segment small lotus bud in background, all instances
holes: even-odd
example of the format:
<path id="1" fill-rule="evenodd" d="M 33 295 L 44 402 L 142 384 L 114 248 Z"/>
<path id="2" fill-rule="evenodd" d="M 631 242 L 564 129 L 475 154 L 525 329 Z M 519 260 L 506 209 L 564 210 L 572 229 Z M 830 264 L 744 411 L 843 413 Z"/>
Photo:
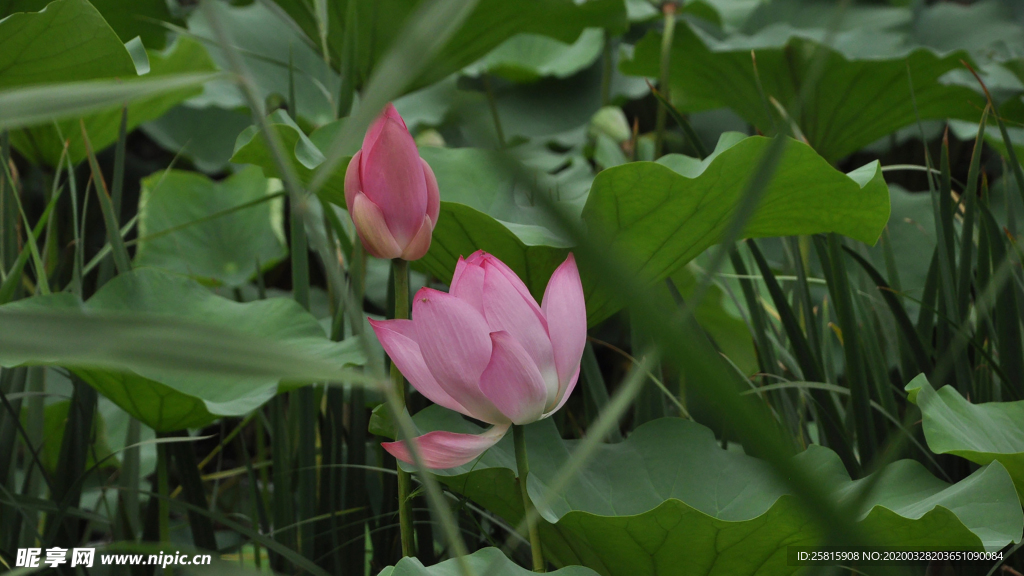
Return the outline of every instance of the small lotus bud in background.
<path id="1" fill-rule="evenodd" d="M 620 144 L 630 139 L 632 135 L 629 123 L 621 108 L 614 106 L 605 106 L 595 113 L 590 122 L 589 128 L 589 132 L 592 137 L 596 137 L 601 134 L 605 135 L 612 139 L 616 143 Z"/>
<path id="2" fill-rule="evenodd" d="M 369 128 L 364 138 L 361 149 L 351 159 L 345 175 L 345 194 L 347 206 L 359 236 L 368 253 L 378 258 L 416 260 L 425 255 L 430 245 L 431 235 L 438 219 L 440 204 L 438 185 L 432 169 L 419 156 L 415 141 L 393 105 L 389 104 Z"/>
<path id="3" fill-rule="evenodd" d="M 447 146 L 445 139 L 441 133 L 434 129 L 427 129 L 420 132 L 415 139 L 417 146 L 424 147 L 432 147 L 443 148 Z"/>

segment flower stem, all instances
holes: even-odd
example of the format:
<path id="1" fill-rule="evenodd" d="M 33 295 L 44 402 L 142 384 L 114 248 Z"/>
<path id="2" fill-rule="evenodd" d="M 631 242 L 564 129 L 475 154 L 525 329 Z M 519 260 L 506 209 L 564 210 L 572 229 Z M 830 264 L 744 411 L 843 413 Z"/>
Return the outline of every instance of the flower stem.
<path id="1" fill-rule="evenodd" d="M 672 0 L 663 4 L 662 8 L 664 16 L 664 29 L 661 47 L 659 88 L 666 101 L 670 101 L 670 71 L 671 55 L 676 17 L 676 4 Z M 656 122 L 655 159 L 662 155 L 664 143 L 664 135 L 667 118 L 667 107 L 660 103 L 657 110 Z"/>
<path id="2" fill-rule="evenodd" d="M 482 79 L 488 101 L 489 107 L 491 111 L 497 138 L 499 149 L 505 149 L 506 143 L 503 128 L 501 123 L 499 111 L 497 105 L 496 96 L 492 87 L 489 74 L 484 73 Z"/>
<path id="3" fill-rule="evenodd" d="M 165 546 L 170 543 L 169 512 L 169 462 L 168 464 L 169 455 L 166 444 L 157 444 L 157 476 L 159 500 L 158 505 L 158 530 L 160 545 Z M 165 567 L 162 572 L 165 576 L 169 576 L 173 573 L 171 568 Z"/>
<path id="4" fill-rule="evenodd" d="M 542 573 L 546 571 L 536 518 L 534 514 L 534 506 L 528 493 L 527 482 L 529 467 L 523 425 L 512 425 L 518 477 L 517 482 L 519 483 L 525 514 L 528 520 L 528 530 L 531 547 L 533 566 L 533 572 Z"/>
<path id="5" fill-rule="evenodd" d="M 409 497 L 411 485 L 411 479 L 410 474 L 397 465 L 398 481 L 399 516 L 403 556 L 415 556 L 412 508 Z M 394 312 L 394 319 L 407 319 L 409 315 L 409 279 L 408 262 L 397 258 L 392 261 L 395 293 L 394 298 L 395 307 Z M 405 406 L 405 380 L 396 364 L 392 361 L 390 369 L 391 381 L 403 409 Z"/>

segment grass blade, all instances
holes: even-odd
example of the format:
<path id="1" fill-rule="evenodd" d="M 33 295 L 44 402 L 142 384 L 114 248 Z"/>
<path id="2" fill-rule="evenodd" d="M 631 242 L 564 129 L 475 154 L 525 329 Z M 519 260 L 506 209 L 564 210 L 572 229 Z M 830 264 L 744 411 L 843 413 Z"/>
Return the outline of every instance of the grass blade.
<path id="1" fill-rule="evenodd" d="M 130 259 L 120 232 L 117 215 L 101 171 L 88 136 L 84 121 L 80 121 L 83 138 L 93 179 L 107 231 L 108 240 L 111 246 L 115 264 L 119 273 L 125 273 L 131 271 Z"/>
<path id="2" fill-rule="evenodd" d="M 997 280 L 993 277 L 984 288 L 984 293 L 996 288 L 996 308 L 999 312 L 993 316 L 996 334 L 996 346 L 1001 370 L 1008 375 L 1017 375 L 1024 374 L 1024 348 L 1020 328 L 1020 311 L 1013 290 L 1013 286 L 1008 282 L 1000 287 L 990 285 Z M 982 223 L 982 233 L 987 235 L 991 254 L 991 261 L 994 271 L 1009 264 L 1011 255 L 1006 246 L 1007 242 L 998 224 L 986 206 L 982 204 L 980 208 Z M 1024 387 L 1018 378 L 1016 382 L 1004 381 L 1003 385 L 1014 389 L 1013 396 L 1020 398 L 1024 397 Z"/>
<path id="3" fill-rule="evenodd" d="M 7 178 L 0 178 L 0 273 L 7 275 L 17 259 L 19 251 L 18 246 L 18 224 L 19 220 L 14 197 L 17 193 L 16 189 Z M 9 133 L 5 130 L 0 130 L 0 160 L 5 168 L 5 174 L 10 158 Z"/>
<path id="4" fill-rule="evenodd" d="M 787 335 L 793 347 L 805 381 L 823 381 L 823 369 L 818 358 L 813 355 L 806 337 L 799 325 L 797 318 L 762 253 L 753 239 L 748 239 L 746 243 L 752 254 L 768 289 Z M 845 432 L 842 420 L 830 395 L 819 390 L 812 390 L 811 394 L 820 409 L 820 418 L 818 422 L 827 445 L 837 453 L 851 472 L 856 473 L 860 468 L 852 449 L 850 441 Z"/>
<path id="5" fill-rule="evenodd" d="M 111 204 L 114 216 L 113 221 L 120 225 L 121 220 L 123 187 L 124 181 L 125 159 L 128 119 L 128 107 L 123 107 L 122 111 L 118 137 L 115 148 L 115 155 L 114 168 L 111 192 Z M 97 282 L 97 286 L 102 286 L 113 277 L 113 271 L 109 260 L 104 259 L 101 265 Z"/>
<path id="6" fill-rule="evenodd" d="M 182 484 L 185 501 L 197 508 L 204 509 L 209 508 L 199 471 L 198 463 L 194 448 L 194 443 L 190 441 L 183 441 L 169 444 L 164 447 L 171 455 Z M 199 548 L 216 551 L 218 548 L 213 526 L 209 517 L 190 511 L 188 515 L 194 545 Z M 185 438 L 189 437 L 186 431 L 170 435 Z"/>
<path id="7" fill-rule="evenodd" d="M 687 139 L 693 147 L 698 157 L 703 160 L 710 154 L 694 128 L 689 122 L 671 103 L 658 89 L 652 86 L 648 81 L 648 86 L 651 92 L 660 104 L 680 127 L 683 131 Z"/>
<path id="8" fill-rule="evenodd" d="M 0 285 L 0 305 L 5 304 L 13 300 L 21 281 L 21 275 L 29 256 L 29 246 L 24 246 L 21 250 L 4 280 Z M 32 229 L 31 234 L 36 243 L 41 236 L 63 190 L 62 186 L 52 195 L 50 200 L 36 224 Z"/>
<path id="9" fill-rule="evenodd" d="M 768 337 L 770 332 L 767 316 L 757 294 L 752 280 L 748 274 L 746 266 L 738 251 L 734 249 L 729 254 L 734 271 L 741 277 L 739 280 L 750 315 L 751 328 L 757 348 L 759 362 L 762 372 L 766 374 L 777 374 L 778 364 L 773 345 Z"/>
<path id="10" fill-rule="evenodd" d="M 902 340 L 907 344 L 916 363 L 917 370 L 926 374 L 930 374 L 934 367 L 931 360 L 931 352 L 928 346 L 923 342 L 901 303 L 897 294 L 869 261 L 847 247 L 843 247 L 847 254 L 855 260 L 868 275 L 875 284 L 889 308 L 903 336 Z M 924 312 L 924 307 L 922 307 L 922 315 Z"/>
<path id="11" fill-rule="evenodd" d="M 816 247 L 823 267 L 829 271 L 829 292 L 834 303 L 839 326 L 842 332 L 842 340 L 845 359 L 846 386 L 851 390 L 852 413 L 861 465 L 866 466 L 874 457 L 878 442 L 874 420 L 870 406 L 872 385 L 866 371 L 852 296 L 852 291 L 843 262 L 839 238 L 831 233 L 827 239 L 815 237 Z"/>
<path id="12" fill-rule="evenodd" d="M 273 538 L 280 546 L 289 550 L 297 550 L 297 533 L 293 530 L 279 530 L 294 523 L 295 504 L 292 489 L 292 457 L 287 424 L 285 396 L 277 396 L 269 403 L 273 450 L 272 455 L 273 489 L 272 500 Z M 287 557 L 279 554 L 273 554 L 271 558 L 271 565 L 277 572 L 286 572 L 290 571 Z"/>
<path id="13" fill-rule="evenodd" d="M 980 160 L 983 143 L 985 126 L 989 110 L 987 106 L 982 115 L 970 162 L 966 188 L 963 193 L 964 211 L 961 238 L 958 294 L 959 300 L 957 304 L 960 318 L 966 318 L 970 304 L 971 288 L 973 277 L 972 259 L 974 248 L 974 239 L 975 209 L 980 169 Z"/>
<path id="14" fill-rule="evenodd" d="M 83 381 L 73 376 L 72 380 L 74 388 L 55 473 L 52 500 L 59 503 L 59 510 L 55 513 L 48 515 L 46 523 L 47 531 L 46 544 L 70 548 L 79 543 L 81 538 L 78 524 L 72 519 L 65 517 L 65 510 L 79 507 L 82 494 L 82 480 L 86 472 L 88 452 L 94 441 L 94 420 L 98 396 L 97 392 Z"/>
<path id="15" fill-rule="evenodd" d="M 588 341 L 585 346 L 581 364 L 581 375 L 587 396 L 596 409 L 595 415 L 603 412 L 609 401 L 608 389 L 599 367 L 592 343 Z M 622 441 L 621 431 L 616 427 L 609 432 L 608 441 L 613 442 L 618 442 Z"/>

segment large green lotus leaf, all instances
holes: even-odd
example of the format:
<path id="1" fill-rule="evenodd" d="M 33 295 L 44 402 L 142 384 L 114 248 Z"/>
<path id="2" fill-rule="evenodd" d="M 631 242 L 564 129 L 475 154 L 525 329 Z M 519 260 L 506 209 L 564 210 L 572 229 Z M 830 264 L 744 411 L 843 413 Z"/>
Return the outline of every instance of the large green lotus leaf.
<path id="1" fill-rule="evenodd" d="M 451 279 L 459 256 L 468 256 L 477 250 L 484 250 L 498 257 L 515 271 L 538 299 L 542 296 L 551 274 L 565 259 L 571 243 L 555 231 L 543 209 L 531 202 L 531 194 L 548 194 L 563 208 L 578 215 L 583 205 L 592 176 L 589 166 L 583 160 L 575 160 L 556 177 L 523 168 L 519 173 L 511 158 L 496 152 L 476 149 L 421 148 L 420 153 L 431 166 L 437 178 L 442 201 L 440 214 L 429 252 L 418 262 L 432 274 L 446 283 Z"/>
<path id="2" fill-rule="evenodd" d="M 710 430 L 687 419 L 665 418 L 642 424 L 622 443 L 601 445 L 569 485 L 546 506 L 548 487 L 579 442 L 562 440 L 550 419 L 531 424 L 525 429 L 530 463 L 529 492 L 542 517 L 541 532 L 546 557 L 557 565 L 581 564 L 609 576 L 640 576 L 660 574 L 787 575 L 799 570 L 787 563 L 787 546 L 819 544 L 824 537 L 769 464 L 737 452 L 721 450 Z M 1024 521 L 1012 482 L 1004 467 L 996 461 L 952 486 L 932 476 L 917 461 L 903 460 L 886 466 L 876 486 L 855 512 L 862 529 L 880 545 L 952 547 L 958 549 L 996 549 L 1020 540 Z M 436 472 L 440 481 L 515 525 L 523 516 L 514 471 L 517 467 L 510 434 L 478 459 L 464 466 Z M 795 457 L 840 506 L 856 502 L 867 479 L 852 481 L 836 453 L 814 444 Z M 477 433 L 482 430 L 455 413 L 434 405 L 415 416 L 419 429 Z"/>
<path id="3" fill-rule="evenodd" d="M 931 195 L 927 193 L 912 193 L 897 185 L 889 185 L 892 213 L 887 226 L 901 291 L 916 299 L 922 296 L 929 267 L 935 247 L 935 237 L 934 214 Z M 883 244 L 880 243 L 869 250 L 876 268 L 882 272 L 886 272 Z M 916 303 L 906 299 L 906 306 L 916 308 Z"/>
<path id="4" fill-rule="evenodd" d="M 593 0 L 583 3 L 566 0 L 480 0 L 461 26 L 418 75 L 409 90 L 429 85 L 471 64 L 516 34 L 533 34 L 546 36 L 568 44 L 574 42 L 586 28 L 599 27 L 622 33 L 626 25 L 626 13 L 623 0 Z M 356 11 L 357 46 L 355 55 L 356 71 L 364 83 L 377 61 L 385 54 L 405 25 L 408 16 L 415 11 L 420 3 L 416 0 L 350 0 L 357 2 Z M 338 70 L 343 49 L 349 0 L 327 1 L 326 42 L 331 64 Z M 323 44 L 320 25 L 316 16 L 315 3 L 302 0 L 274 0 L 292 18 L 319 49 Z"/>
<path id="5" fill-rule="evenodd" d="M 972 404 L 950 385 L 944 386 L 937 391 L 933 389 L 923 373 L 905 386 L 911 400 L 921 408 L 924 434 L 929 447 L 933 452 L 941 454 L 954 454 L 982 465 L 997 461 L 1007 469 L 1015 482 L 1020 499 L 1024 503 L 1024 401 Z"/>
<path id="6" fill-rule="evenodd" d="M 249 167 L 218 183 L 198 173 L 175 170 L 158 172 L 142 180 L 138 222 L 139 240 L 135 256 L 135 266 L 152 266 L 188 275 L 202 282 L 239 287 L 249 281 L 256 272 L 257 261 L 263 267 L 271 266 L 287 256 L 282 222 L 283 202 L 279 199 L 260 202 L 266 196 L 276 191 L 258 167 Z"/>
<path id="7" fill-rule="evenodd" d="M 225 171 L 232 156 L 237 135 L 250 126 L 252 122 L 252 116 L 240 110 L 222 108 L 217 106 L 193 107 L 186 103 L 172 108 L 156 119 L 141 125 L 140 129 L 163 148 L 190 160 L 195 168 L 209 174 L 217 174 Z"/>
<path id="8" fill-rule="evenodd" d="M 136 75 L 135 65 L 127 49 L 99 12 L 86 0 L 55 0 L 38 13 L 15 13 L 0 22 L 0 89 L 42 83 L 63 82 L 120 76 L 129 77 Z"/>
<path id="9" fill-rule="evenodd" d="M 491 576 L 531 576 L 533 572 L 519 566 L 509 559 L 498 548 L 484 548 L 465 557 L 466 562 L 475 574 Z M 459 559 L 451 559 L 427 568 L 415 557 L 405 557 L 397 565 L 388 567 L 381 571 L 378 576 L 462 576 Z M 596 572 L 581 566 L 569 566 L 550 573 L 556 576 L 596 576 Z"/>
<path id="10" fill-rule="evenodd" d="M 330 341 L 317 321 L 293 300 L 282 298 L 240 303 L 217 296 L 186 277 L 154 268 L 142 268 L 119 275 L 105 285 L 84 304 L 65 293 L 28 298 L 0 307 L 0 311 L 16 312 L 21 311 L 83 312 L 87 314 L 118 314 L 125 317 L 167 317 L 218 328 L 225 333 L 268 340 L 288 349 L 301 351 L 307 358 L 341 368 L 363 362 L 359 346 L 354 340 L 337 343 Z M 263 404 L 280 390 L 293 389 L 301 384 L 266 376 L 247 376 L 203 370 L 203 359 L 183 357 L 180 361 L 196 363 L 188 373 L 141 362 L 134 370 L 97 369 L 88 361 L 64 362 L 61 353 L 33 358 L 5 349 L 0 351 L 0 365 L 7 366 L 26 364 L 64 365 L 130 414 L 157 431 L 170 431 L 207 425 L 218 417 L 243 415 Z"/>
<path id="11" fill-rule="evenodd" d="M 805 29 L 822 29 L 832 26 L 836 28 L 836 32 L 845 32 L 858 29 L 867 29 L 876 34 L 876 41 L 880 33 L 912 24 L 913 16 L 910 7 L 873 4 L 864 5 L 860 4 L 843 7 L 833 3 L 823 3 L 812 0 L 774 0 L 770 5 L 758 2 L 756 7 L 745 19 L 741 28 L 742 33 L 751 34 L 773 26 L 784 26 Z"/>
<path id="12" fill-rule="evenodd" d="M 940 56 L 928 49 L 917 49 L 898 56 L 880 56 L 870 44 L 872 56 L 853 56 L 828 47 L 810 38 L 789 35 L 799 33 L 788 29 L 784 35 L 731 38 L 726 44 L 702 39 L 689 25 L 677 26 L 671 56 L 672 101 L 684 112 L 729 107 L 764 133 L 773 133 L 776 127 L 795 123 L 814 149 L 832 163 L 888 134 L 916 122 L 915 109 L 921 119 L 955 118 L 978 121 L 985 98 L 968 87 L 942 84 L 940 77 L 963 67 L 959 60 L 968 58 L 966 53 L 958 52 Z M 659 73 L 661 35 L 653 31 L 637 44 L 632 60 L 623 61 L 621 68 L 627 74 L 656 77 Z M 798 114 L 795 108 L 795 100 L 819 50 L 826 51 L 821 75 Z M 788 110 L 784 119 L 772 105 L 766 105 L 763 98 L 773 98 Z M 764 95 L 759 90 L 750 52 L 756 52 L 757 69 Z"/>
<path id="13" fill-rule="evenodd" d="M 492 83 L 495 104 L 506 142 L 516 143 L 523 139 L 536 142 L 557 141 L 568 147 L 582 145 L 585 139 L 585 127 L 604 104 L 601 98 L 602 74 L 600 66 L 592 66 L 568 78 L 545 77 L 532 84 Z M 468 98 L 453 110 L 453 115 L 470 145 L 495 149 L 497 140 L 492 112 L 486 98 L 480 97 L 473 99 Z M 650 91 L 644 79 L 613 72 L 608 89 L 613 102 L 636 100 L 643 97 Z"/>
<path id="14" fill-rule="evenodd" d="M 55 0 L 42 11 L 34 13 L 15 13 L 0 23 L 0 89 L 53 83 L 115 78 L 128 79 L 137 77 L 136 66 L 125 45 L 96 9 L 87 0 Z M 74 164 L 87 157 L 78 119 L 58 122 L 59 130 L 51 122 L 11 132 L 11 143 L 31 161 L 54 166 L 60 159 L 65 139 L 70 141 L 68 154 Z M 149 52 L 150 71 L 145 77 L 150 78 L 187 72 L 212 72 L 216 68 L 198 41 L 182 38 L 165 53 Z M 141 123 L 155 118 L 177 103 L 199 92 L 200 88 L 184 88 L 140 99 L 129 105 L 129 130 Z M 99 151 L 117 140 L 122 115 L 120 106 L 85 116 L 85 125 L 94 149 Z"/>
<path id="15" fill-rule="evenodd" d="M 1014 3 L 989 0 L 965 5 L 950 3 L 937 3 L 923 8 L 917 16 L 912 36 L 914 42 L 940 50 L 966 49 L 981 59 L 1001 60 L 1013 56 L 1020 56 L 1024 48 L 1024 27 L 1016 16 Z"/>
<path id="16" fill-rule="evenodd" d="M 140 38 L 147 49 L 164 49 L 168 32 L 160 22 L 174 22 L 165 0 L 91 0 L 92 5 L 96 8 L 122 41 L 127 42 L 136 37 Z M 16 12 L 35 12 L 47 7 L 48 0 L 0 0 L 0 19 Z"/>
<path id="17" fill-rule="evenodd" d="M 720 351 L 744 374 L 751 375 L 759 371 L 759 365 L 750 328 L 738 310 L 727 305 L 726 293 L 717 284 L 711 284 L 694 311 L 694 317 Z M 683 297 L 688 303 L 698 283 L 698 277 L 688 266 L 684 266 L 671 275 L 671 279 Z"/>
<path id="18" fill-rule="evenodd" d="M 582 33 L 574 43 L 570 44 L 545 36 L 533 34 L 520 34 L 509 39 L 475 63 L 466 68 L 463 72 L 471 75 L 494 74 L 515 82 L 532 82 L 548 76 L 560 78 L 567 78 L 589 66 L 600 56 L 604 44 L 602 31 L 598 29 L 588 29 Z"/>
<path id="19" fill-rule="evenodd" d="M 657 162 L 636 162 L 605 170 L 596 177 L 582 216 L 589 227 L 610 236 L 618 253 L 627 255 L 634 271 L 652 282 L 661 280 L 717 242 L 726 229 L 747 185 L 751 166 L 755 166 L 771 142 L 769 138 L 724 134 L 713 154 L 703 161 L 680 155 L 665 156 Z M 743 237 L 765 237 L 836 232 L 873 245 L 889 218 L 889 194 L 878 162 L 870 163 L 846 175 L 836 170 L 807 145 L 789 138 L 774 174 L 744 232 Z M 602 320 L 619 308 L 619 302 L 599 288 L 599 278 L 584 267 L 582 271 L 590 323 Z"/>

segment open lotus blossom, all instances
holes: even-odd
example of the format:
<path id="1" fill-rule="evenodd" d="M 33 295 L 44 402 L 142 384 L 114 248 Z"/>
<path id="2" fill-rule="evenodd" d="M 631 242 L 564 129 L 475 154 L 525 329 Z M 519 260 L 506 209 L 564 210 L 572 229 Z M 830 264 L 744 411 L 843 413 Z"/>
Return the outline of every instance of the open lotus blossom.
<path id="1" fill-rule="evenodd" d="M 435 431 L 414 439 L 426 466 L 439 469 L 454 467 L 470 462 L 501 439 L 512 424 L 527 424 L 548 417 L 563 405 L 577 383 L 586 337 L 587 322 L 583 291 L 576 263 L 571 254 L 554 272 L 546 288 L 542 304 L 538 305 L 523 282 L 508 266 L 490 254 L 479 251 L 457 263 L 449 294 L 424 287 L 414 295 L 412 320 L 369 321 L 387 354 L 418 391 L 435 403 L 494 426 L 480 435 Z M 411 456 L 404 442 L 383 443 L 385 449 L 400 460 L 411 463 Z"/>
<path id="2" fill-rule="evenodd" d="M 431 168 L 419 155 L 416 145 L 402 118 L 390 102 L 383 112 L 370 127 L 364 138 L 361 149 L 352 158 L 345 174 L 345 194 L 346 204 L 360 238 L 368 253 L 378 258 L 412 260 L 420 259 L 429 249 L 432 232 L 438 220 L 440 204 L 438 184 Z"/>

